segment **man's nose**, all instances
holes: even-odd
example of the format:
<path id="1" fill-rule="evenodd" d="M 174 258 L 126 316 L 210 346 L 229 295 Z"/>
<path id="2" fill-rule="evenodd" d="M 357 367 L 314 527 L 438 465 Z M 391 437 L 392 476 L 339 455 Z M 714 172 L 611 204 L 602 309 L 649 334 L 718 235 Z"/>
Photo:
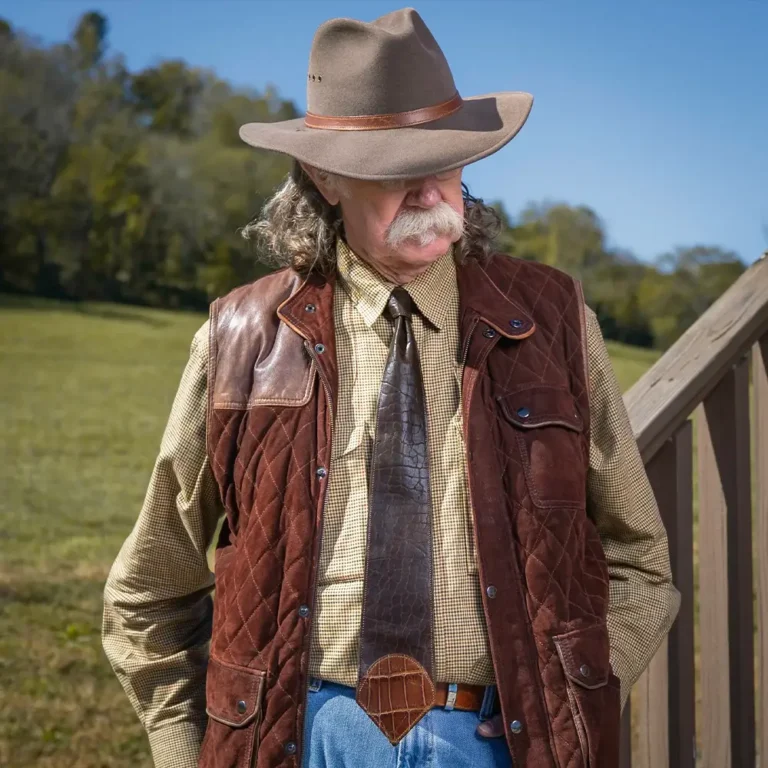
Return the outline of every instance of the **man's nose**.
<path id="1" fill-rule="evenodd" d="M 434 179 L 426 179 L 420 182 L 418 187 L 409 193 L 407 203 L 413 206 L 427 209 L 435 206 L 442 201 L 442 196 L 438 185 Z"/>

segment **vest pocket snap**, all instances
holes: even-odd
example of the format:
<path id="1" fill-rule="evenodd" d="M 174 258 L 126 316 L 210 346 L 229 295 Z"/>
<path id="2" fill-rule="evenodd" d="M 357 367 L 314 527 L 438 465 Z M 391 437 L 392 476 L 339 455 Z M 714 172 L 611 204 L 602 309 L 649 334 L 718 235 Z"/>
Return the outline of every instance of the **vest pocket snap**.
<path id="1" fill-rule="evenodd" d="M 209 661 L 206 684 L 206 711 L 209 717 L 204 741 L 201 750 L 201 765 L 218 764 L 221 759 L 228 765 L 249 766 L 255 763 L 255 757 L 258 750 L 266 672 L 228 664 L 212 657 Z"/>
<path id="2" fill-rule="evenodd" d="M 514 430 L 509 434 L 510 452 L 517 448 L 531 498 L 536 506 L 563 506 L 583 508 L 586 503 L 586 488 L 588 461 L 588 449 L 583 420 L 580 416 L 572 393 L 565 388 L 535 384 L 511 393 L 498 396 L 497 400 L 504 422 Z"/>
<path id="3" fill-rule="evenodd" d="M 563 670 L 563 681 L 575 732 L 583 757 L 583 765 L 587 768 L 598 768 L 604 765 L 618 765 L 619 756 L 620 708 L 620 683 L 611 670 L 607 627 L 602 623 L 553 637 L 553 642 Z"/>

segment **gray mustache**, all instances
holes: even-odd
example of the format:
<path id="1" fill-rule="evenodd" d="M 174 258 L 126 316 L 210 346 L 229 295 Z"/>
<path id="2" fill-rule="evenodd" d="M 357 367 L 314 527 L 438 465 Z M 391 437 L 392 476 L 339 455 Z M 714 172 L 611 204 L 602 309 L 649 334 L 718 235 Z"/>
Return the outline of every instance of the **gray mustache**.
<path id="1" fill-rule="evenodd" d="M 386 232 L 385 241 L 389 247 L 395 249 L 408 240 L 415 240 L 419 245 L 424 246 L 432 242 L 439 236 L 448 235 L 455 240 L 461 236 L 464 226 L 463 217 L 446 202 L 442 202 L 433 208 L 424 210 L 407 210 L 400 213 L 392 222 Z"/>

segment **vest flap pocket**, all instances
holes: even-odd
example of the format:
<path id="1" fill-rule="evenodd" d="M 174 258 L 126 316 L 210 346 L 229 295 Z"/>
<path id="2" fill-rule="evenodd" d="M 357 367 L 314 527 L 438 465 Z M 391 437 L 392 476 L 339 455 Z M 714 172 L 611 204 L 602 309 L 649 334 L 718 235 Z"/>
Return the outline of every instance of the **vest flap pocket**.
<path id="1" fill-rule="evenodd" d="M 577 410 L 574 398 L 569 389 L 542 385 L 532 385 L 511 394 L 501 395 L 497 399 L 506 418 L 516 426 L 526 429 L 554 425 L 561 426 L 577 432 L 582 432 L 584 427 L 583 421 Z"/>
<path id="2" fill-rule="evenodd" d="M 605 686 L 608 682 L 611 674 L 609 641 L 606 627 L 601 624 L 559 635 L 553 638 L 564 671 L 569 680 L 583 688 L 594 689 Z"/>
<path id="3" fill-rule="evenodd" d="M 263 671 L 227 664 L 212 658 L 209 661 L 206 685 L 207 713 L 211 718 L 234 728 L 241 728 L 252 722 L 260 712 L 266 673 Z"/>

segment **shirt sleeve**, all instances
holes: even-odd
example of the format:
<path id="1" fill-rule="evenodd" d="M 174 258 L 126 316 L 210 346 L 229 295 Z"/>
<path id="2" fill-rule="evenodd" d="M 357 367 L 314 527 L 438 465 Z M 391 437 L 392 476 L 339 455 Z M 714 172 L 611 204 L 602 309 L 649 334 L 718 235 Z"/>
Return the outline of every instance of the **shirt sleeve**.
<path id="1" fill-rule="evenodd" d="M 672 583 L 667 536 L 637 445 L 618 383 L 594 312 L 586 308 L 588 363 L 589 367 L 591 438 L 588 480 L 588 511 L 598 530 L 606 556 L 610 581 L 610 594 L 607 620 L 611 647 L 611 661 L 614 672 L 621 680 L 623 707 L 635 682 L 649 663 L 672 624 L 679 608 L 679 594 Z"/>
<path id="2" fill-rule="evenodd" d="M 205 556 L 223 511 L 217 487 L 207 459 L 206 442 L 208 328 L 207 322 L 193 338 L 190 355 L 171 411 L 143 506 L 133 529 L 114 562 L 105 587 L 102 639 L 107 657 L 147 732 L 156 768 L 192 768 L 197 765 L 199 750 L 206 724 L 205 701 L 205 679 L 212 620 L 213 577 Z"/>

